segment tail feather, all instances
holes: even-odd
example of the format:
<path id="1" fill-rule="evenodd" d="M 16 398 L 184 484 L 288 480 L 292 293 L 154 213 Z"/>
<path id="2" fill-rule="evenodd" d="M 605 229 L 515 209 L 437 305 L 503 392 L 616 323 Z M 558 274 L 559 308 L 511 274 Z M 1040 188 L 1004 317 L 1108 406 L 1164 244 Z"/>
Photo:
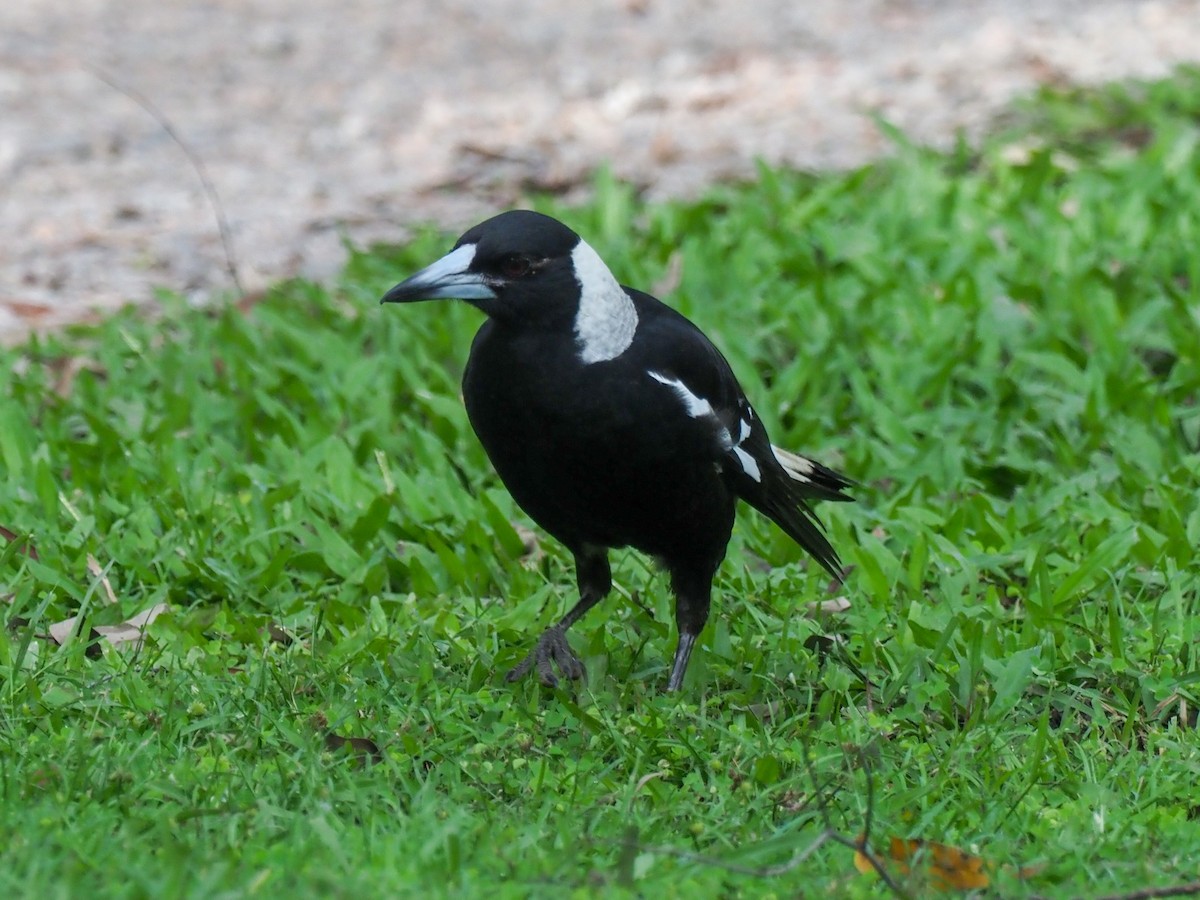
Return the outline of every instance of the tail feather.
<path id="1" fill-rule="evenodd" d="M 813 500 L 852 501 L 852 497 L 843 492 L 854 483 L 832 469 L 806 457 L 772 446 L 772 451 L 780 466 L 763 466 L 765 478 L 761 483 L 743 479 L 739 493 L 747 502 L 772 520 L 836 579 L 841 580 L 841 561 L 825 534 L 823 526 L 808 501 Z"/>
<path id="2" fill-rule="evenodd" d="M 827 571 L 836 579 L 841 580 L 841 564 L 839 556 L 826 537 L 821 522 L 803 497 L 798 496 L 796 492 L 784 489 L 774 493 L 768 493 L 751 504 L 770 518 L 793 540 L 814 558 Z"/>
<path id="3" fill-rule="evenodd" d="M 810 498 L 843 502 L 852 502 L 853 498 L 842 492 L 853 486 L 853 482 L 837 472 L 809 458 L 772 445 L 774 455 L 791 480 L 801 486 L 802 495 Z"/>

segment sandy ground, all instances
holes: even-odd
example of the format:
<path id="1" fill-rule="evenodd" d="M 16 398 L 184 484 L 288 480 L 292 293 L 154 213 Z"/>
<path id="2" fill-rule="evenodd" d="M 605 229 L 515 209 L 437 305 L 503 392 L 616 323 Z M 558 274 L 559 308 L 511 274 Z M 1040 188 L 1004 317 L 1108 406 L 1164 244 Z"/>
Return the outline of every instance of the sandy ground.
<path id="1" fill-rule="evenodd" d="M 960 128 L 976 134 L 1013 98 L 1043 83 L 1081 83 L 1165 74 L 1175 63 L 1200 61 L 1200 0 L 737 0 L 627 0 L 588 4 L 549 0 L 206 0 L 12 0 L 0 10 L 0 340 L 12 341 L 29 329 L 93 316 L 124 302 L 150 302 L 157 286 L 202 298 L 232 288 L 213 215 L 189 159 L 155 119 L 105 77 L 148 99 L 204 164 L 228 217 L 243 284 L 248 291 L 290 274 L 328 277 L 342 260 L 342 241 L 402 240 L 410 224 L 431 219 L 456 230 L 518 201 L 530 189 L 576 192 L 603 161 L 656 197 L 691 195 L 711 181 L 750 173 L 756 157 L 803 167 L 850 167 L 888 150 L 866 112 L 877 111 L 921 141 L 944 143 Z"/>

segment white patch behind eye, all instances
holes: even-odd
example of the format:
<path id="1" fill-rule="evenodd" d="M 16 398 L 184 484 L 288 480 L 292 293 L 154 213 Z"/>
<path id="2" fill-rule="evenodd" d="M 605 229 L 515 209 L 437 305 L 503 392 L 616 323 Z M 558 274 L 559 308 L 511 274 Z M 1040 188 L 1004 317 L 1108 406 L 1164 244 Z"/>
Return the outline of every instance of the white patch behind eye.
<path id="1" fill-rule="evenodd" d="M 621 287 L 603 261 L 590 245 L 581 239 L 571 253 L 574 274 L 580 288 L 580 300 L 574 326 L 581 361 L 586 364 L 614 359 L 622 354 L 631 344 L 638 324 L 638 317 L 632 300 Z"/>

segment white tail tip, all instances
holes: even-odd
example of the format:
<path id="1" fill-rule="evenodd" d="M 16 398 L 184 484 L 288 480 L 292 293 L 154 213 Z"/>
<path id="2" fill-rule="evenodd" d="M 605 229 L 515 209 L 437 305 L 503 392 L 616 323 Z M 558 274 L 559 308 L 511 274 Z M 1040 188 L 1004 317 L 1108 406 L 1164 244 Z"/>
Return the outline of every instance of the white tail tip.
<path id="1" fill-rule="evenodd" d="M 779 447 L 772 445 L 772 450 L 775 456 L 790 478 L 797 482 L 812 483 L 811 475 L 814 470 L 814 463 L 806 458 L 790 452 Z"/>

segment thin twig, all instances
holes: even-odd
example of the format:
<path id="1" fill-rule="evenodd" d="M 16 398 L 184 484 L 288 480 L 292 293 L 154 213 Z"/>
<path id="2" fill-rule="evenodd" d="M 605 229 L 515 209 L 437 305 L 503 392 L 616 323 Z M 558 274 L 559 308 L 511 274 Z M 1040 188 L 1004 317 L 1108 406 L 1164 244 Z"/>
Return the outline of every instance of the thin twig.
<path id="1" fill-rule="evenodd" d="M 239 295 L 246 293 L 239 276 L 239 271 L 233 247 L 231 231 L 218 194 L 208 175 L 202 160 L 192 149 L 168 118 L 151 100 L 134 88 L 121 82 L 114 76 L 92 63 L 82 62 L 83 67 L 97 79 L 126 96 L 148 113 L 184 153 L 196 174 L 201 184 L 216 221 L 228 273 Z"/>
<path id="2" fill-rule="evenodd" d="M 867 802 L 863 832 L 860 838 L 856 839 L 847 837 L 834 828 L 827 804 L 823 798 L 819 799 L 819 809 L 830 839 L 859 853 L 865 858 L 885 885 L 897 896 L 907 900 L 910 896 L 892 877 L 881 859 L 869 847 L 874 813 L 874 789 L 873 776 L 865 753 L 860 746 L 857 750 L 860 765 L 866 776 Z M 815 789 L 820 788 L 813 768 L 807 739 L 802 739 L 802 755 L 806 771 Z"/>
<path id="3" fill-rule="evenodd" d="M 756 867 L 744 866 L 694 852 L 681 850 L 667 846 L 642 845 L 637 841 L 624 840 L 618 843 L 622 846 L 631 847 L 641 853 L 667 856 L 747 876 L 764 878 L 780 876 L 798 867 L 822 846 L 830 840 L 837 840 L 838 836 L 827 829 L 817 836 L 809 846 L 786 862 L 770 866 Z"/>
<path id="4" fill-rule="evenodd" d="M 859 838 L 851 838 L 839 832 L 833 823 L 825 797 L 830 781 L 820 782 L 812 767 L 806 742 L 803 747 L 806 770 L 813 787 L 813 795 L 817 800 L 824 828 L 811 843 L 784 863 L 767 866 L 751 867 L 729 862 L 707 855 L 666 846 L 646 845 L 637 840 L 636 828 L 622 840 L 615 843 L 627 850 L 670 857 L 750 877 L 769 878 L 781 876 L 799 867 L 829 841 L 840 844 L 862 855 L 870 864 L 885 885 L 898 897 L 910 900 L 911 895 L 894 880 L 882 861 L 870 848 L 868 844 L 874 811 L 874 793 L 873 778 L 865 753 L 859 748 L 859 760 L 867 778 L 867 805 L 863 835 Z"/>
<path id="5" fill-rule="evenodd" d="M 1200 895 L 1200 881 L 1191 882 L 1165 886 L 1144 888 L 1126 893 L 1119 893 L 1100 896 L 1097 900 L 1155 900 L 1159 898 Z"/>
<path id="6" fill-rule="evenodd" d="M 636 828 L 630 828 L 623 840 L 598 842 L 618 845 L 625 851 L 666 856 L 750 877 L 763 878 L 777 877 L 796 869 L 827 843 L 833 842 L 848 848 L 866 859 L 879 878 L 894 895 L 905 900 L 911 900 L 911 895 L 892 876 L 882 860 L 870 848 L 869 843 L 874 815 L 874 781 L 868 758 L 863 748 L 857 748 L 858 761 L 865 774 L 867 792 L 864 828 L 860 837 L 853 838 L 841 833 L 834 825 L 825 796 L 830 782 L 820 783 L 813 768 L 807 741 L 802 738 L 802 752 L 806 772 L 811 782 L 824 827 L 814 840 L 784 863 L 757 867 L 743 866 L 703 854 L 667 846 L 646 845 L 639 841 Z M 1125 897 L 1102 898 L 1104 900 L 1138 900 L 1174 895 L 1147 893 Z M 631 863 L 631 857 L 622 853 L 623 863 L 618 862 L 618 868 Z"/>

